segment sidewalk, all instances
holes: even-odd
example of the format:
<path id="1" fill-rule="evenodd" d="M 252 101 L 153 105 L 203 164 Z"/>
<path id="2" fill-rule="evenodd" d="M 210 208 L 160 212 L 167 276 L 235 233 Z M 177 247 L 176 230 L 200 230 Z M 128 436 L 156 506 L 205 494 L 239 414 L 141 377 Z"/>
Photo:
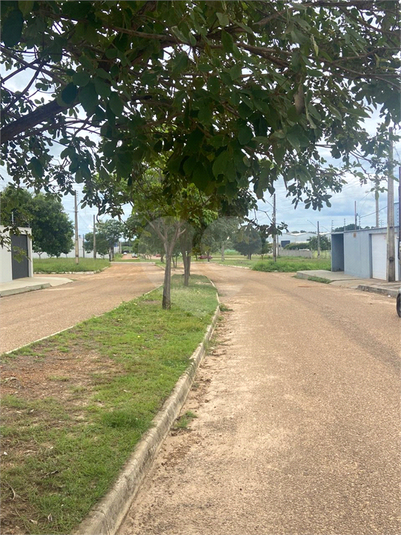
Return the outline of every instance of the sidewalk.
<path id="1" fill-rule="evenodd" d="M 340 286 L 387 295 L 387 296 L 396 297 L 398 292 L 401 288 L 401 282 L 388 282 L 377 279 L 365 279 L 354 277 L 343 272 L 333 272 L 326 270 L 312 270 L 308 271 L 297 271 L 297 278 L 308 279 L 311 277 L 316 277 L 330 281 L 331 285 Z"/>
<path id="2" fill-rule="evenodd" d="M 3 297 L 16 294 L 48 288 L 65 284 L 72 282 L 70 278 L 63 277 L 32 276 L 32 277 L 21 278 L 5 283 L 0 283 L 0 297 Z"/>

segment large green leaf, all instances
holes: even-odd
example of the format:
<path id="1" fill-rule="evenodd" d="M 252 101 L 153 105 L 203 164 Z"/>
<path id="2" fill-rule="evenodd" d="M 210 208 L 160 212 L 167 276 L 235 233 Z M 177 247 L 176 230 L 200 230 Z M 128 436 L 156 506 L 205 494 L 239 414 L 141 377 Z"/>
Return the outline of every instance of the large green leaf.
<path id="1" fill-rule="evenodd" d="M 234 81 L 238 79 L 241 76 L 242 72 L 242 68 L 241 64 L 238 63 L 231 68 L 229 72 L 230 74 L 231 79 Z"/>
<path id="2" fill-rule="evenodd" d="M 110 108 L 115 115 L 117 116 L 121 116 L 123 112 L 124 106 L 123 102 L 118 93 L 112 93 L 109 99 L 109 104 Z"/>
<path id="3" fill-rule="evenodd" d="M 42 164 L 37 157 L 32 157 L 30 161 L 29 167 L 34 175 L 35 177 L 42 178 L 44 175 L 44 169 Z"/>
<path id="4" fill-rule="evenodd" d="M 10 10 L 3 21 L 1 32 L 1 38 L 4 43 L 6 47 L 12 47 L 16 45 L 20 42 L 22 31 L 24 19 L 22 13 L 19 9 Z"/>
<path id="5" fill-rule="evenodd" d="M 89 83 L 90 79 L 90 78 L 89 74 L 85 71 L 79 71 L 74 74 L 73 79 L 73 83 L 79 87 L 83 87 Z"/>
<path id="6" fill-rule="evenodd" d="M 84 109 L 88 114 L 92 114 L 95 110 L 98 103 L 98 95 L 94 85 L 91 81 L 80 91 L 79 98 L 82 105 Z"/>
<path id="7" fill-rule="evenodd" d="M 301 126 L 297 124 L 292 127 L 286 134 L 287 139 L 293 147 L 297 150 L 304 147 L 308 146 L 310 142 L 304 130 Z"/>
<path id="8" fill-rule="evenodd" d="M 71 83 L 69 83 L 63 90 L 61 94 L 62 99 L 64 103 L 69 104 L 73 103 L 76 98 L 78 94 L 78 90 L 75 84 Z"/>
<path id="9" fill-rule="evenodd" d="M 172 64 L 172 69 L 173 73 L 178 74 L 184 71 L 186 68 L 188 64 L 188 58 L 187 54 L 182 52 L 182 53 L 177 54 L 177 56 L 173 59 Z"/>
<path id="10" fill-rule="evenodd" d="M 250 142 L 253 136 L 253 132 L 252 131 L 248 126 L 242 126 L 239 130 L 238 135 L 238 139 L 241 145 L 245 145 Z"/>
<path id="11" fill-rule="evenodd" d="M 213 173 L 216 178 L 221 174 L 224 175 L 227 169 L 228 164 L 230 160 L 230 153 L 226 150 L 224 150 L 224 151 L 220 153 L 214 161 L 212 168 Z"/>

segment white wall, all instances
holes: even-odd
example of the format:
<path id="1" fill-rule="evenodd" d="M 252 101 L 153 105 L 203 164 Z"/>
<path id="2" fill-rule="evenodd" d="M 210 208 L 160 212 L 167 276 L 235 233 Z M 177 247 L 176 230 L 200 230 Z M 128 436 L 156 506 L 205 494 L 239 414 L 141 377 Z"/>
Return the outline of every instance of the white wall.
<path id="1" fill-rule="evenodd" d="M 0 283 L 12 281 L 12 265 L 11 248 L 11 244 L 9 250 L 7 246 L 0 247 Z M 0 227 L 0 232 L 3 232 L 4 227 Z"/>
<path id="2" fill-rule="evenodd" d="M 0 247 L 0 283 L 10 282 L 13 280 L 12 275 L 12 265 L 11 242 L 7 248 L 7 245 Z M 32 244 L 31 233 L 31 229 L 19 227 L 20 234 L 28 234 L 28 261 L 29 277 L 33 276 Z M 0 225 L 0 233 L 6 235 L 4 236 L 9 237 L 9 231 L 5 232 L 5 227 Z"/>

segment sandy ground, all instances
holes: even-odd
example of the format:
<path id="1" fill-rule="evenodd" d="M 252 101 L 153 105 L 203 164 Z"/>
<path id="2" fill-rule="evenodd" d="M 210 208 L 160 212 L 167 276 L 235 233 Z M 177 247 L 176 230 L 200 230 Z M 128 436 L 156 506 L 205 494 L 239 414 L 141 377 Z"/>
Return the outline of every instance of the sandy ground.
<path id="1" fill-rule="evenodd" d="M 68 277 L 73 279 L 73 283 L 43 290 L 4 297 L 0 298 L 0 352 L 9 351 L 74 325 L 79 322 L 101 314 L 118 306 L 121 302 L 130 300 L 160 285 L 163 281 L 163 272 L 160 268 L 148 263 L 136 264 L 114 264 L 105 271 L 95 274 L 72 274 Z"/>
<path id="2" fill-rule="evenodd" d="M 395 313 L 394 300 L 383 296 L 298 280 L 287 274 L 266 274 L 206 264 L 200 269 L 215 281 L 223 303 L 229 308 L 218 327 L 213 348 L 201 368 L 183 412 L 190 410 L 197 415 L 187 430 L 172 432 L 165 442 L 152 470 L 119 531 L 119 535 L 299 535 L 398 535 L 401 531 L 400 508 L 400 321 Z"/>

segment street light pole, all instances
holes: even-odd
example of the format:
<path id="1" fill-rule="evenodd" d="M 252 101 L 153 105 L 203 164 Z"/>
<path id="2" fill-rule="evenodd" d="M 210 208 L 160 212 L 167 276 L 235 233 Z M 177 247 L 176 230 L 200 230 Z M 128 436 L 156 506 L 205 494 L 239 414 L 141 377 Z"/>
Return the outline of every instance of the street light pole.
<path id="1" fill-rule="evenodd" d="M 276 195 L 274 192 L 273 199 L 273 225 L 274 231 L 273 229 L 274 234 L 273 235 L 273 254 L 274 262 L 278 261 L 277 260 L 277 243 L 276 224 Z"/>
<path id="2" fill-rule="evenodd" d="M 75 214 L 75 264 L 79 264 L 79 244 L 78 225 L 78 212 L 77 197 L 77 193 L 75 190 L 74 194 Z"/>
<path id="3" fill-rule="evenodd" d="M 390 142 L 388 164 L 388 183 L 387 206 L 387 252 L 386 275 L 387 282 L 395 282 L 395 243 L 394 220 L 394 178 L 393 174 L 394 170 L 393 155 L 393 142 L 392 138 L 393 130 L 391 127 L 389 130 L 390 134 Z"/>
<path id="4" fill-rule="evenodd" d="M 400 280 L 401 282 L 401 167 L 399 167 L 398 170 L 398 280 Z"/>

